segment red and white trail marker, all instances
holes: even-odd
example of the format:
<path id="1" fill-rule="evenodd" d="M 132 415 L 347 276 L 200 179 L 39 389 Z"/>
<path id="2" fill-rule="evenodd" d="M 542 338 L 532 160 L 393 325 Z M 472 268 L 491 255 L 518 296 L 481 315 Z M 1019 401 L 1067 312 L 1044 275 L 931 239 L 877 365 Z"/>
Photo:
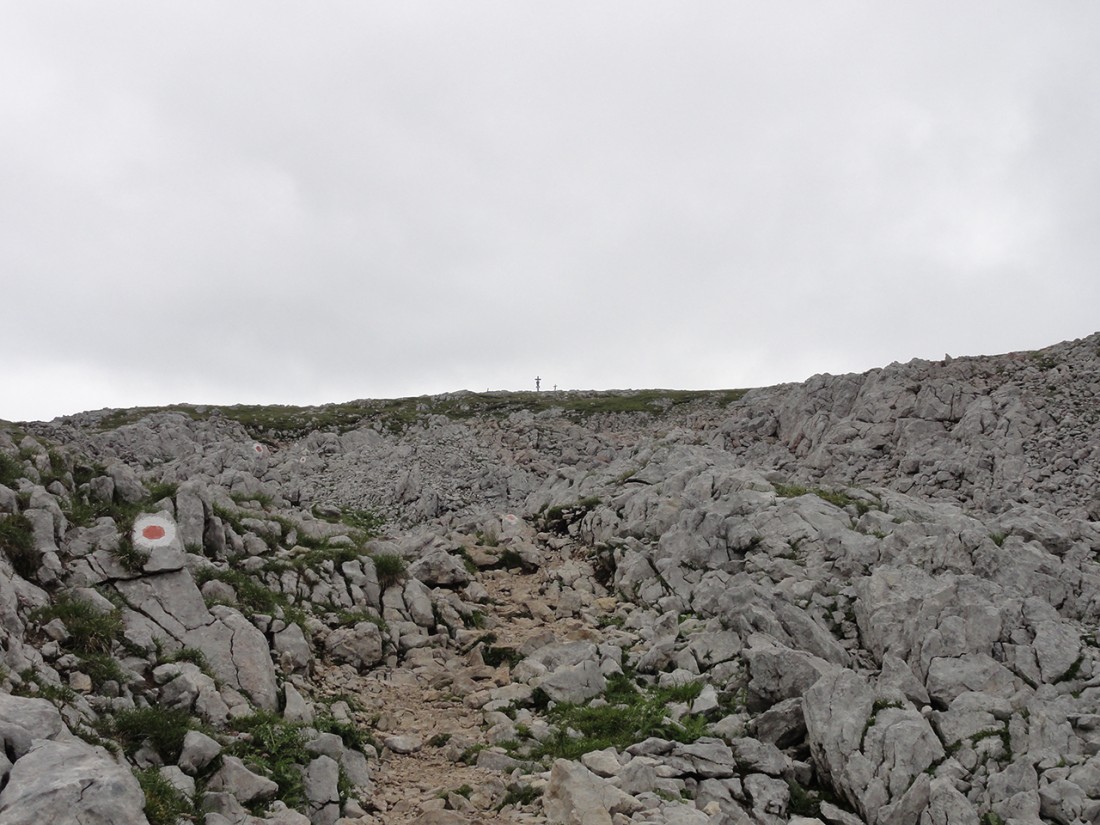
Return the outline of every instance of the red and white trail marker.
<path id="1" fill-rule="evenodd" d="M 265 456 L 268 452 L 266 446 L 258 442 L 254 442 L 252 446 L 252 451 L 257 458 Z"/>
<path id="2" fill-rule="evenodd" d="M 176 526 L 172 520 L 159 514 L 143 514 L 135 520 L 132 533 L 133 545 L 149 549 L 170 546 L 176 537 Z"/>

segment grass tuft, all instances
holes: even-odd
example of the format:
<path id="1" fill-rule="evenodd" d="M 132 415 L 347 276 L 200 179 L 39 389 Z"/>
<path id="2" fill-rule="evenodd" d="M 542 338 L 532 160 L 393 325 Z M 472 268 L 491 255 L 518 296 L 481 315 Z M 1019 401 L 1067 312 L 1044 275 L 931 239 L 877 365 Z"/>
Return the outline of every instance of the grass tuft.
<path id="1" fill-rule="evenodd" d="M 133 755 L 146 741 L 169 764 L 175 764 L 178 760 L 186 734 L 192 727 L 192 719 L 185 710 L 160 707 L 146 707 L 121 711 L 113 717 L 101 720 L 99 727 L 100 732 L 119 741 L 128 755 Z"/>
<path id="2" fill-rule="evenodd" d="M 192 802 L 164 777 L 156 767 L 134 773 L 145 795 L 144 813 L 150 825 L 175 825 L 182 820 L 189 821 L 195 812 Z"/>
<path id="3" fill-rule="evenodd" d="M 379 583 L 384 588 L 397 583 L 403 579 L 407 566 L 405 559 L 396 553 L 384 553 L 375 553 L 372 557 Z"/>
<path id="4" fill-rule="evenodd" d="M 232 745 L 228 750 L 229 754 L 239 757 L 254 770 L 269 777 L 279 785 L 278 797 L 290 807 L 301 809 L 306 803 L 303 775 L 300 766 L 309 762 L 311 757 L 305 746 L 305 739 L 300 726 L 287 722 L 277 715 L 267 711 L 259 711 L 253 714 L 232 720 L 230 724 L 234 729 L 248 735 Z"/>
<path id="5" fill-rule="evenodd" d="M 35 546 L 31 522 L 22 514 L 0 517 L 0 549 L 8 558 L 17 574 L 28 581 L 33 578 L 41 563 L 41 555 Z"/>
<path id="6" fill-rule="evenodd" d="M 547 711 L 548 719 L 558 727 L 556 733 L 540 744 L 532 755 L 538 758 L 546 756 L 574 760 L 590 751 L 613 747 L 620 750 L 652 736 L 689 743 L 706 733 L 707 721 L 700 716 L 685 715 L 679 723 L 667 719 L 666 704 L 671 701 L 688 701 L 698 695 L 702 686 L 697 684 L 642 692 L 635 687 L 628 676 L 620 674 L 608 679 L 608 688 L 603 697 L 607 704 L 598 706 L 561 703 Z"/>
<path id="7" fill-rule="evenodd" d="M 113 644 L 121 636 L 123 625 L 120 610 L 102 612 L 89 602 L 62 595 L 49 605 L 31 612 L 32 621 L 44 624 L 55 619 L 61 619 L 70 635 L 64 646 L 76 653 L 84 655 L 109 654 Z"/>

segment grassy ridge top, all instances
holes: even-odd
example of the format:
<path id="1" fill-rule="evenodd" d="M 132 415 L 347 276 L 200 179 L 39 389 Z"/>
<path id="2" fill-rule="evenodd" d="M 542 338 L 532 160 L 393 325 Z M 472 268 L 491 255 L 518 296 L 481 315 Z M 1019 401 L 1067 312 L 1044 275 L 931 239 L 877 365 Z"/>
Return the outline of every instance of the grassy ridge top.
<path id="1" fill-rule="evenodd" d="M 151 414 L 175 411 L 196 420 L 204 420 L 216 415 L 237 421 L 255 438 L 300 437 L 316 430 L 342 432 L 379 423 L 391 432 L 398 432 L 430 416 L 442 416 L 457 420 L 480 416 L 504 417 L 517 412 L 528 411 L 536 413 L 557 409 L 564 416 L 580 420 L 597 414 L 644 413 L 658 416 L 671 409 L 691 404 L 725 406 L 740 399 L 748 390 L 654 390 L 598 391 L 451 393 L 441 395 L 385 400 L 363 400 L 309 407 L 278 405 L 249 405 L 213 406 L 182 404 L 109 411 L 98 420 L 96 427 L 103 431 L 134 423 Z"/>

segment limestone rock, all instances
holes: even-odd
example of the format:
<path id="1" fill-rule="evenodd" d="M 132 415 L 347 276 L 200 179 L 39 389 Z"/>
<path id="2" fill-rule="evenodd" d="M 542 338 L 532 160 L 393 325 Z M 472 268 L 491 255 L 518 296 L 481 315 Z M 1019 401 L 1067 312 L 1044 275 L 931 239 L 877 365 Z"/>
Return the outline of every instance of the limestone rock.
<path id="1" fill-rule="evenodd" d="M 221 753 L 222 747 L 217 741 L 199 731 L 192 730 L 187 732 L 184 738 L 180 756 L 177 763 L 182 770 L 190 774 L 195 774 L 201 771 Z"/>
<path id="2" fill-rule="evenodd" d="M 325 641 L 326 650 L 335 660 L 345 662 L 360 670 L 370 667 L 381 661 L 383 651 L 381 634 L 378 626 L 370 622 L 360 622 L 351 627 L 338 628 L 328 635 Z"/>
<path id="3" fill-rule="evenodd" d="M 635 799 L 594 774 L 582 765 L 558 759 L 554 763 L 544 798 L 544 811 L 551 822 L 560 825 L 612 825 L 612 814 L 620 813 L 629 815 L 642 808 Z"/>
<path id="4" fill-rule="evenodd" d="M 240 803 L 246 805 L 254 802 L 272 799 L 278 790 L 278 784 L 249 770 L 239 758 L 231 756 L 223 756 L 221 768 L 209 779 L 207 789 L 214 792 L 223 791 L 229 793 Z"/>
<path id="5" fill-rule="evenodd" d="M 16 761 L 9 774 L 7 783 L 0 795 L 0 822 L 11 825 L 148 825 L 143 812 L 145 798 L 137 781 L 129 770 L 121 766 L 102 748 L 93 747 L 79 740 L 65 741 L 36 740 L 32 748 Z"/>

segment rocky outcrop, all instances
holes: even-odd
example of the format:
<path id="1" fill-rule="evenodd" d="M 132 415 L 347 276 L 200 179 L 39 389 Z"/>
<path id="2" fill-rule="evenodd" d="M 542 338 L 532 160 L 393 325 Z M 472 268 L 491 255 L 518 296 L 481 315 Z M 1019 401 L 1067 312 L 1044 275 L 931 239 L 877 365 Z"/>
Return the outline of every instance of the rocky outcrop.
<path id="1" fill-rule="evenodd" d="M 1074 825 L 1100 816 L 1100 657 L 1094 630 L 1100 617 L 1100 441 L 1100 335 L 1029 354 L 896 364 L 866 373 L 729 394 L 587 394 L 518 399 L 461 395 L 300 411 L 187 408 L 131 414 L 105 411 L 0 431 L 0 821 L 142 822 L 143 797 L 169 800 L 213 823 L 348 825 L 415 822 L 806 823 L 897 825 L 1041 820 Z"/>

